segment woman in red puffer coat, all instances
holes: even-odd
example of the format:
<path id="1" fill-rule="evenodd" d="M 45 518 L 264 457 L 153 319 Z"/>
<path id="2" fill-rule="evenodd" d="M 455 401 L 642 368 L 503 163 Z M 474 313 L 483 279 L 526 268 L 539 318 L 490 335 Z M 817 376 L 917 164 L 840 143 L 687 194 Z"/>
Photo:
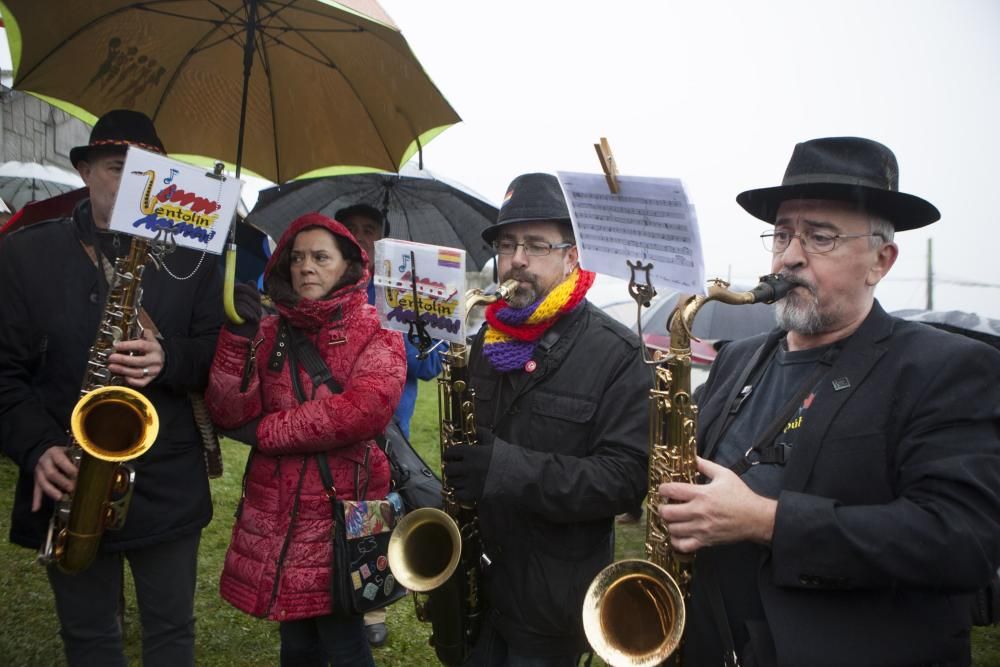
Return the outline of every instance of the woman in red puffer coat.
<path id="1" fill-rule="evenodd" d="M 245 321 L 243 325 L 227 325 L 220 334 L 205 398 L 215 423 L 252 447 L 241 498 L 221 580 L 221 596 L 243 612 L 281 622 L 281 665 L 373 664 L 361 617 L 331 614 L 332 514 L 314 455 L 325 452 L 339 497 L 356 499 L 355 472 L 368 456 L 370 467 L 366 499 L 383 498 L 389 490 L 389 463 L 372 439 L 387 426 L 400 398 L 406 371 L 405 351 L 400 334 L 381 329 L 375 309 L 367 303 L 367 257 L 350 233 L 339 223 L 314 212 L 296 219 L 282 236 L 265 270 L 265 287 L 280 315 L 261 318 L 260 297 L 255 287 L 240 285 L 236 291 L 236 309 Z M 297 372 L 307 400 L 300 404 L 293 389 L 286 349 L 277 339 L 281 319 L 302 331 L 320 352 L 342 392 L 333 394 L 325 383 L 314 387 L 300 364 Z M 255 368 L 244 378 L 252 347 L 257 346 Z"/>

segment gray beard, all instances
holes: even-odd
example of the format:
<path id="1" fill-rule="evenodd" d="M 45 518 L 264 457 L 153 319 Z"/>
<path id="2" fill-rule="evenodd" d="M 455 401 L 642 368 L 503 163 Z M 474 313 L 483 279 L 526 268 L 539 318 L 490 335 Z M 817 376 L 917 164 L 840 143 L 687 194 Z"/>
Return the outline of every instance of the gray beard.
<path id="1" fill-rule="evenodd" d="M 786 331 L 790 331 L 803 335 L 816 335 L 827 330 L 829 324 L 828 319 L 820 312 L 818 302 L 814 294 L 811 290 L 809 296 L 803 296 L 796 292 L 789 293 L 785 298 L 780 300 L 776 303 L 775 318 L 778 326 Z"/>

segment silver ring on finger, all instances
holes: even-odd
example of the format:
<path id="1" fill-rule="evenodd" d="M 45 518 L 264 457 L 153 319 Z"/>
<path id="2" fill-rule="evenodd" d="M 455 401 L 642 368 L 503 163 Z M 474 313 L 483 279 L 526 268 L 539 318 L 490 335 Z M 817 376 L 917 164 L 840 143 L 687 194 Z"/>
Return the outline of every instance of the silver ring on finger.
<path id="1" fill-rule="evenodd" d="M 142 375 L 144 378 L 149 376 L 149 369 L 148 367 L 144 367 L 142 373 Z"/>

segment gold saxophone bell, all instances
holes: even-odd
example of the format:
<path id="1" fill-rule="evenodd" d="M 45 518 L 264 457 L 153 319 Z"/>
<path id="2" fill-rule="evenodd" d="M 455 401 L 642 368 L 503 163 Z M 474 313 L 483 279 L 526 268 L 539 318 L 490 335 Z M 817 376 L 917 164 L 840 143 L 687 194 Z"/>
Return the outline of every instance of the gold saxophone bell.
<path id="1" fill-rule="evenodd" d="M 86 569 L 96 557 L 103 531 L 120 528 L 126 516 L 134 483 L 134 471 L 121 464 L 145 453 L 155 441 L 159 425 L 158 416 L 151 402 L 140 392 L 124 386 L 107 386 L 87 392 L 77 403 L 71 415 L 71 429 L 76 442 L 82 450 L 75 491 L 72 495 L 64 525 L 55 537 L 53 556 L 58 568 L 67 573 L 75 573 Z"/>
<path id="2" fill-rule="evenodd" d="M 77 402 L 71 415 L 71 430 L 77 441 L 86 453 L 103 461 L 116 463 L 131 460 L 146 452 L 152 445 L 158 433 L 158 416 L 151 402 L 137 390 L 122 386 L 108 386 L 89 391 Z"/>
<path id="3" fill-rule="evenodd" d="M 686 618 L 684 595 L 674 578 L 663 568 L 649 560 L 629 559 L 614 562 L 600 573 L 591 583 L 584 599 L 583 618 L 585 633 L 592 643 L 592 647 L 609 665 L 618 666 L 653 667 L 662 663 L 674 652 L 681 642 Z"/>
<path id="4" fill-rule="evenodd" d="M 458 567 L 462 549 L 461 535 L 456 521 L 444 511 L 429 507 L 415 510 L 407 514 L 392 532 L 388 547 L 387 556 L 392 574 L 401 585 L 413 592 L 426 592 L 436 589 L 449 579 Z"/>

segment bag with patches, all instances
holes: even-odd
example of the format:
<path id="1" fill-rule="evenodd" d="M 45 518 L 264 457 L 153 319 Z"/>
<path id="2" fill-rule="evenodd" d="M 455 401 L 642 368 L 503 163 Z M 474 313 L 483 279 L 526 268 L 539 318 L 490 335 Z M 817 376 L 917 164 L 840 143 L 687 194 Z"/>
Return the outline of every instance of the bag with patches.
<path id="1" fill-rule="evenodd" d="M 317 454 L 316 458 L 333 514 L 333 569 L 331 584 L 334 614 L 358 615 L 387 606 L 406 595 L 406 590 L 395 580 L 388 566 L 387 549 L 392 530 L 403 514 L 403 504 L 398 494 L 392 491 L 384 500 L 339 500 L 325 455 Z M 361 466 L 356 467 L 356 486 L 362 499 L 366 494 L 368 475 L 368 450 L 365 459 L 365 480 L 362 487 L 360 480 Z"/>

